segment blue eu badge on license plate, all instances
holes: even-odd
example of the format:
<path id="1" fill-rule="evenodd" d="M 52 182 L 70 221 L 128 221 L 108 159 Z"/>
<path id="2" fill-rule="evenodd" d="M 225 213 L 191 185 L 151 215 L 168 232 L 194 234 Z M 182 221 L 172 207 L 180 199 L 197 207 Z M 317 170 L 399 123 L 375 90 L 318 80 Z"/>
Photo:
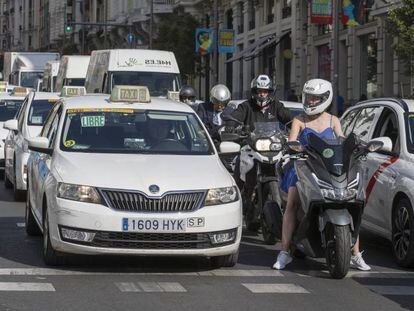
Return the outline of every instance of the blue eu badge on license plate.
<path id="1" fill-rule="evenodd" d="M 122 221 L 122 227 L 124 231 L 128 231 L 129 226 L 128 222 L 128 218 L 123 218 Z"/>

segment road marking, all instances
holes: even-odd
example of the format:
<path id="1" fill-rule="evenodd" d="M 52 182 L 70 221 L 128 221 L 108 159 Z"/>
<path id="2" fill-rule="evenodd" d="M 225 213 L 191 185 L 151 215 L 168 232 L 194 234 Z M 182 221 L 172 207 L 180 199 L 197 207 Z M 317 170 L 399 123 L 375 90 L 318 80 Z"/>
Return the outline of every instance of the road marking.
<path id="1" fill-rule="evenodd" d="M 307 294 L 311 293 L 302 287 L 294 284 L 267 284 L 247 283 L 243 283 L 242 285 L 247 288 L 247 289 L 253 293 L 287 293 L 292 294 L 290 293 L 299 294 Z"/>
<path id="2" fill-rule="evenodd" d="M 382 295 L 414 295 L 414 287 L 412 286 L 389 286 L 371 285 L 366 286 L 366 287 L 375 292 Z"/>
<path id="3" fill-rule="evenodd" d="M 121 292 L 188 292 L 180 283 L 174 282 L 138 282 L 137 284 L 130 282 L 120 282 L 115 284 Z"/>
<path id="4" fill-rule="evenodd" d="M 26 227 L 25 226 L 25 223 L 16 223 L 17 227 L 22 228 Z"/>
<path id="5" fill-rule="evenodd" d="M 244 277 L 280 277 L 284 275 L 281 272 L 270 269 L 266 270 L 238 270 L 222 269 L 220 270 L 216 270 L 200 272 L 198 274 L 202 276 L 223 276 Z"/>
<path id="6" fill-rule="evenodd" d="M 34 283 L 14 282 L 0 282 L 0 291 L 51 291 L 55 292 L 55 289 L 51 283 Z"/>

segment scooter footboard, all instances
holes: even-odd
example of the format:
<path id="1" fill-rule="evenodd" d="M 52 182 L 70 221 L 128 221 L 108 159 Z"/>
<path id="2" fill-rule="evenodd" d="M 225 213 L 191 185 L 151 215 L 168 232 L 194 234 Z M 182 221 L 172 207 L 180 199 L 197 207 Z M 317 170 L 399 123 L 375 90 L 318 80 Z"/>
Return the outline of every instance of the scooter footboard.
<path id="1" fill-rule="evenodd" d="M 351 215 L 347 209 L 337 209 L 339 210 L 331 209 L 326 209 L 319 217 L 319 231 L 322 232 L 325 228 L 327 223 L 331 223 L 335 225 L 345 226 L 346 225 L 351 225 L 351 230 L 354 231 L 354 226 L 353 219 Z"/>

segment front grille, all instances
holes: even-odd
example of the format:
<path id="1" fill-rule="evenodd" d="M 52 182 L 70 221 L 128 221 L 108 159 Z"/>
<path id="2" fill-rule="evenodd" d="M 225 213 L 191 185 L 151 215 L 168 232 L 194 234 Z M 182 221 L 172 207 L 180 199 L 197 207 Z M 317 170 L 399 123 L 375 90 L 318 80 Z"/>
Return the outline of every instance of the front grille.
<path id="1" fill-rule="evenodd" d="M 140 192 L 107 190 L 103 189 L 101 192 L 109 206 L 117 210 L 139 212 L 188 212 L 196 210 L 200 208 L 204 200 L 205 192 L 194 192 L 172 193 L 168 193 L 161 197 L 157 198 L 151 198 Z"/>

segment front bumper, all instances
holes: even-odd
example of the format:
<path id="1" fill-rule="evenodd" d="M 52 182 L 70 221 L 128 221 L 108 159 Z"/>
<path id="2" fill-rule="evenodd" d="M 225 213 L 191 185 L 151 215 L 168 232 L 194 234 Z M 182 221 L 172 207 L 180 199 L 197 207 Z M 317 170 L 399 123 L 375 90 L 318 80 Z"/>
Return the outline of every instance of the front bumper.
<path id="1" fill-rule="evenodd" d="M 114 210 L 103 205 L 84 203 L 57 198 L 55 207 L 49 210 L 50 231 L 52 247 L 59 251 L 68 253 L 93 255 L 108 254 L 174 256 L 217 256 L 233 254 L 238 251 L 242 232 L 242 210 L 241 201 L 223 205 L 203 207 L 193 212 L 159 213 L 126 212 Z M 204 227 L 187 228 L 185 232 L 176 233 L 172 232 L 126 232 L 122 230 L 122 223 L 124 218 L 145 219 L 165 219 L 178 220 L 195 217 L 202 217 L 205 221 Z M 61 236 L 62 228 L 72 228 L 76 230 L 95 233 L 94 239 L 90 242 L 71 241 Z M 235 237 L 232 241 L 220 244 L 213 244 L 209 235 L 221 232 L 235 231 Z"/>

